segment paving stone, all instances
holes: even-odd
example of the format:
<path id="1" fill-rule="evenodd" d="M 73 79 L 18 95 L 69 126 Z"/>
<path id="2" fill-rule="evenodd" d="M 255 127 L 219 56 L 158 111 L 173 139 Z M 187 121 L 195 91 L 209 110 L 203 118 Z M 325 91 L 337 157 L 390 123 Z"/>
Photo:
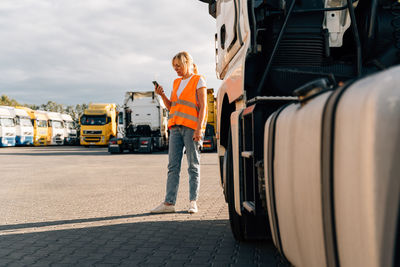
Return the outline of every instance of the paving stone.
<path id="1" fill-rule="evenodd" d="M 153 215 L 148 212 L 161 202 L 164 197 L 168 157 L 165 153 L 109 155 L 106 148 L 87 148 L 77 147 L 6 148 L 0 150 L 0 155 L 8 155 L 2 158 L 2 168 L 0 195 L 0 225 L 0 249 L 0 267 L 6 264 L 21 266 L 24 262 L 39 266 L 212 266 L 238 266 L 246 264 L 254 264 L 264 266 L 278 262 L 277 253 L 273 245 L 257 242 L 247 244 L 236 242 L 232 236 L 227 208 L 222 192 L 218 175 L 218 156 L 214 153 L 202 153 L 201 174 L 201 185 L 198 204 L 200 209 L 199 213 L 191 215 L 187 213 L 188 197 L 188 188 L 187 161 L 183 160 L 180 186 L 176 205 L 177 213 Z M 26 164 L 25 168 L 19 168 L 17 163 L 23 160 Z M 40 169 L 34 167 L 39 165 L 44 161 L 48 163 Z M 12 235 L 4 231 L 13 229 Z M 24 169 L 31 170 L 27 174 Z"/>

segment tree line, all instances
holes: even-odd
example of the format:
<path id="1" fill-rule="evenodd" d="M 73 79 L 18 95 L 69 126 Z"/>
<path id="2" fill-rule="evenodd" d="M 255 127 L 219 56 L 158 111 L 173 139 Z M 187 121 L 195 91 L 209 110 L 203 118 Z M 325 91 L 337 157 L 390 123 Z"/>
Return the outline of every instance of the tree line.
<path id="1" fill-rule="evenodd" d="M 84 110 L 88 108 L 88 104 L 85 103 L 81 104 L 71 105 L 67 105 L 59 104 L 53 101 L 48 101 L 47 103 L 39 105 L 31 104 L 24 104 L 20 103 L 14 99 L 11 98 L 4 94 L 0 96 L 0 105 L 17 107 L 15 106 L 22 106 L 30 108 L 33 110 L 42 110 L 54 112 L 65 113 L 71 115 L 71 116 L 77 123 L 82 113 L 83 115 Z"/>

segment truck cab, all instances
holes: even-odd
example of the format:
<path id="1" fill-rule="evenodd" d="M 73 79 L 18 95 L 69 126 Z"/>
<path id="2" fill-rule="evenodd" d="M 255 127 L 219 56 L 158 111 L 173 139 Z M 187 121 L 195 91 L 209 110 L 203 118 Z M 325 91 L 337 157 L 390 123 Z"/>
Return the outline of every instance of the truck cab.
<path id="1" fill-rule="evenodd" d="M 216 19 L 215 43 L 216 75 L 222 82 L 217 94 L 217 141 L 221 183 L 229 209 L 232 232 L 237 240 L 269 238 L 268 221 L 266 217 L 263 169 L 265 143 L 264 138 L 264 126 L 269 116 L 286 104 L 298 100 L 295 91 L 308 83 L 321 79 L 328 81 L 328 87 L 336 87 L 361 77 L 375 73 L 400 63 L 398 12 L 400 5 L 397 1 L 351 1 L 323 0 L 319 1 L 255 0 L 199 0 L 208 3 L 210 15 Z"/>
<path id="2" fill-rule="evenodd" d="M 47 116 L 48 124 L 48 134 L 47 141 L 48 145 L 63 145 L 64 143 L 64 123 L 62 119 L 61 114 L 56 112 L 44 112 L 45 116 Z"/>
<path id="3" fill-rule="evenodd" d="M 9 108 L 1 107 L 0 108 L 0 146 L 4 147 L 7 146 L 15 146 L 16 131 L 15 122 L 15 115 Z"/>
<path id="4" fill-rule="evenodd" d="M 62 113 L 61 115 L 64 125 L 64 144 L 72 145 L 77 144 L 78 140 L 76 125 L 72 118 L 69 114 L 66 114 Z"/>
<path id="5" fill-rule="evenodd" d="M 43 111 L 37 111 L 27 108 L 22 108 L 27 111 L 28 115 L 30 116 L 33 127 L 33 145 L 36 146 L 46 146 L 47 144 L 48 130 L 48 121 L 47 117 L 44 113 Z"/>
<path id="6" fill-rule="evenodd" d="M 164 104 L 153 91 L 142 92 L 137 91 L 135 92 L 126 92 L 125 96 L 124 103 L 118 114 L 118 133 L 117 138 L 110 140 L 109 149 L 109 153 L 120 153 L 126 150 L 137 152 L 146 152 L 150 153 L 155 149 L 161 150 L 167 147 L 168 143 L 168 112 Z"/>
<path id="7" fill-rule="evenodd" d="M 14 108 L 16 123 L 16 145 L 33 145 L 34 133 L 34 129 L 29 115 L 25 109 L 17 107 Z"/>
<path id="8" fill-rule="evenodd" d="M 115 137 L 117 133 L 116 110 L 116 104 L 91 103 L 88 108 L 84 112 L 80 119 L 80 126 L 81 130 L 80 137 L 80 144 L 85 146 L 96 145 L 104 146 L 108 145 L 110 138 Z"/>

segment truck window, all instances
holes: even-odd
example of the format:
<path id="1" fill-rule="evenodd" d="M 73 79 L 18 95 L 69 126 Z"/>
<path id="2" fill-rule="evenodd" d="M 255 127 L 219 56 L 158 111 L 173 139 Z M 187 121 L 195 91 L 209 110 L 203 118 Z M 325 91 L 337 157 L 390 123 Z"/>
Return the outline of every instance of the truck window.
<path id="1" fill-rule="evenodd" d="M 32 123 L 30 119 L 28 118 L 21 117 L 23 118 L 19 118 L 20 125 L 23 126 L 32 126 Z"/>
<path id="2" fill-rule="evenodd" d="M 52 121 L 52 127 L 56 129 L 62 129 L 64 128 L 62 122 L 60 121 Z"/>
<path id="3" fill-rule="evenodd" d="M 123 113 L 122 112 L 118 114 L 118 124 L 122 125 L 123 123 Z"/>
<path id="4" fill-rule="evenodd" d="M 47 126 L 47 121 L 45 120 L 37 120 L 37 126 L 40 127 L 46 128 Z"/>
<path id="5" fill-rule="evenodd" d="M 11 127 L 15 126 L 14 120 L 11 118 L 0 118 L 0 120 L 1 126 L 6 127 Z"/>
<path id="6" fill-rule="evenodd" d="M 74 123 L 75 122 L 66 122 L 65 126 L 66 124 L 66 128 L 70 129 L 74 129 L 75 128 Z"/>
<path id="7" fill-rule="evenodd" d="M 105 125 L 106 123 L 106 115 L 83 115 L 81 118 L 81 124 L 84 125 Z"/>

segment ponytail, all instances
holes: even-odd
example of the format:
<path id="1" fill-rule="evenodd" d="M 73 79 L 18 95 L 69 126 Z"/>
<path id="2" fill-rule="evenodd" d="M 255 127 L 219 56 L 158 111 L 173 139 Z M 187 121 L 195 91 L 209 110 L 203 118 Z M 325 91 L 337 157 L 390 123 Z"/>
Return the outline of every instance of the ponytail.
<path id="1" fill-rule="evenodd" d="M 193 72 L 196 76 L 198 73 L 197 65 L 193 63 L 192 65 L 193 69 Z"/>

